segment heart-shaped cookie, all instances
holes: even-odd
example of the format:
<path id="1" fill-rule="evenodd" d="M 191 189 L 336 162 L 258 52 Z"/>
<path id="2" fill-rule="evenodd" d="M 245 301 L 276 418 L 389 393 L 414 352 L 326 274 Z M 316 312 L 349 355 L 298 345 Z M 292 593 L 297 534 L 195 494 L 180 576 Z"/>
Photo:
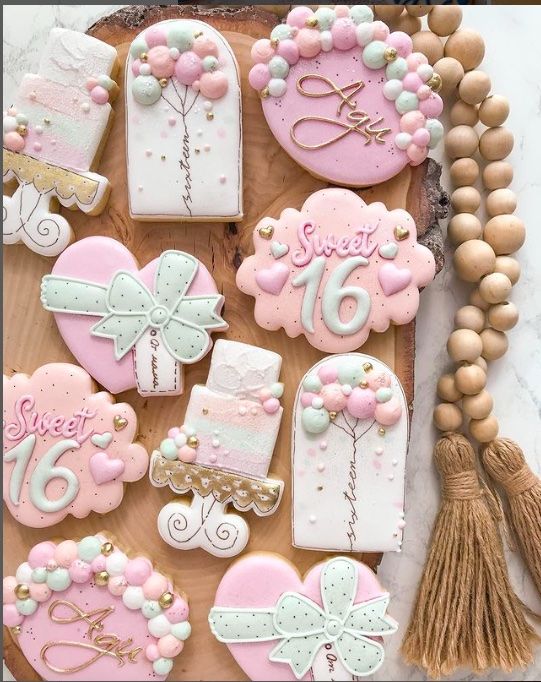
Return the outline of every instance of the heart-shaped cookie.
<path id="1" fill-rule="evenodd" d="M 380 637 L 396 632 L 397 623 L 386 614 L 389 596 L 381 587 L 372 571 L 363 564 L 345 557 L 336 557 L 313 567 L 303 580 L 290 562 L 276 554 L 258 552 L 246 556 L 233 564 L 225 574 L 218 588 L 214 606 L 209 615 L 209 622 L 214 635 L 227 645 L 234 658 L 251 680 L 351 680 L 375 672 L 383 662 L 384 650 Z"/>

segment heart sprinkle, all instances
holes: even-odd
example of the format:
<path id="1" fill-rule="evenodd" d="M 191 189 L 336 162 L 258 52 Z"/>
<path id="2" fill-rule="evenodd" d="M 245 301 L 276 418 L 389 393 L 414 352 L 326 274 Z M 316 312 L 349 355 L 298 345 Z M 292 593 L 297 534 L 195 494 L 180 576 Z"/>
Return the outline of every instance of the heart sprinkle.
<path id="1" fill-rule="evenodd" d="M 261 237 L 266 240 L 270 240 L 272 238 L 274 231 L 274 227 L 271 225 L 267 225 L 269 226 L 261 227 L 258 231 L 258 232 Z"/>
<path id="2" fill-rule="evenodd" d="M 396 238 L 400 241 L 401 241 L 407 238 L 410 234 L 408 229 L 400 225 L 396 225 L 394 229 L 394 234 Z"/>
<path id="3" fill-rule="evenodd" d="M 271 252 L 274 258 L 277 259 L 281 258 L 286 255 L 289 251 L 289 245 L 282 243 L 278 241 L 273 241 L 271 245 Z"/>
<path id="4" fill-rule="evenodd" d="M 127 425 L 128 424 L 128 420 L 120 415 L 115 415 L 113 420 L 114 426 L 115 431 L 120 431 L 124 429 Z"/>

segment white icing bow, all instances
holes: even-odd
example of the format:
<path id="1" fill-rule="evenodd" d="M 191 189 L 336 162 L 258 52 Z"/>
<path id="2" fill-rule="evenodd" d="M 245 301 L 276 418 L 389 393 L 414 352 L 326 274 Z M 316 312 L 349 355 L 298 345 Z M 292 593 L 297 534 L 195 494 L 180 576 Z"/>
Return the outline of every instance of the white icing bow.
<path id="1" fill-rule="evenodd" d="M 158 329 L 169 354 L 180 363 L 194 363 L 206 353 L 209 343 L 208 329 L 225 328 L 226 323 L 215 310 L 223 303 L 223 296 L 218 294 L 191 296 L 187 293 L 196 275 L 199 263 L 193 256 L 179 251 L 166 251 L 160 257 L 155 277 L 154 294 L 129 271 L 117 271 L 108 287 L 81 280 L 48 275 L 43 278 L 41 300 L 45 308 L 51 312 L 99 316 L 103 317 L 91 330 L 92 335 L 109 338 L 114 341 L 115 357 L 118 361 L 130 351 L 148 329 Z"/>
<path id="2" fill-rule="evenodd" d="M 357 591 L 358 569 L 354 562 L 344 557 L 338 557 L 327 562 L 321 573 L 321 592 L 323 608 L 301 593 L 289 592 L 282 594 L 274 608 L 266 609 L 249 609 L 225 607 L 214 607 L 209 614 L 210 628 L 218 640 L 225 643 L 254 642 L 280 640 L 269 656 L 269 660 L 289 664 L 297 679 L 301 679 L 311 667 L 318 651 L 326 644 L 333 644 L 345 669 L 354 676 L 364 676 L 374 673 L 382 664 L 384 657 L 384 647 L 373 638 L 396 632 L 397 622 L 385 615 L 390 595 L 384 594 L 366 602 L 354 603 Z"/>

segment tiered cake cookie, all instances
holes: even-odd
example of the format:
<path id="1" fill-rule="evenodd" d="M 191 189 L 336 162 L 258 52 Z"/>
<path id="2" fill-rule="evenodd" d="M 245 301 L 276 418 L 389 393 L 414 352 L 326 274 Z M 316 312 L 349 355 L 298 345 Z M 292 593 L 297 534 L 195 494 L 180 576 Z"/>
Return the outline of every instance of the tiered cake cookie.
<path id="1" fill-rule="evenodd" d="M 85 213 L 94 214 L 102 210 L 108 197 L 109 183 L 107 179 L 90 171 L 96 168 L 109 129 L 112 112 L 110 101 L 119 88 L 111 77 L 117 69 L 117 52 L 113 47 L 84 34 L 55 27 L 51 32 L 37 74 L 25 75 L 13 101 L 4 115 L 3 156 L 4 182 L 15 180 L 19 185 L 13 197 L 3 196 L 4 215 L 3 228 L 3 244 L 13 244 L 21 241 L 38 253 L 49 256 L 56 256 L 70 243 L 72 232 L 68 222 L 54 211 L 56 201 L 67 207 L 76 206 Z"/>
<path id="2" fill-rule="evenodd" d="M 274 352 L 237 342 L 219 340 L 215 345 L 206 387 L 197 385 L 192 389 L 183 427 L 172 429 L 152 456 L 150 472 L 151 483 L 159 487 L 167 485 L 178 494 L 193 492 L 191 507 L 182 502 L 173 502 L 165 506 L 159 514 L 158 525 L 160 534 L 167 543 L 180 549 L 200 547 L 217 556 L 233 556 L 243 550 L 249 538 L 249 527 L 240 516 L 226 513 L 226 505 L 230 503 L 239 511 L 253 510 L 260 516 L 272 514 L 279 504 L 283 486 L 282 481 L 266 478 L 283 414 L 279 401 L 284 387 L 278 381 L 282 358 Z"/>

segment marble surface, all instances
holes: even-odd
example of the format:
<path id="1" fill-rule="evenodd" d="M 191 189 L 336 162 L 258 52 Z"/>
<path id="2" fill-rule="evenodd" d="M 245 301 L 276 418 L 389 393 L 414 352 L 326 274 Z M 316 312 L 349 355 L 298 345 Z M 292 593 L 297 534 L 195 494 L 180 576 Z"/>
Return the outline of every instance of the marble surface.
<path id="1" fill-rule="evenodd" d="M 464 25 L 477 29 L 484 35 L 488 50 L 483 65 L 492 78 L 493 91 L 509 96 L 512 108 L 508 123 L 515 135 L 515 148 L 510 158 L 516 172 L 512 188 L 518 195 L 519 205 L 517 213 L 527 224 L 527 242 L 519 254 L 523 275 L 512 297 L 522 313 L 519 325 L 509 333 L 510 350 L 504 358 L 491 366 L 488 388 L 494 396 L 502 434 L 518 440 L 534 470 L 541 474 L 541 294 L 541 283 L 539 214 L 541 210 L 541 147 L 539 133 L 541 126 L 541 79 L 526 59 L 539 40 L 538 29 L 541 22 L 541 6 L 464 7 Z M 417 325 L 416 398 L 407 474 L 407 531 L 402 553 L 385 555 L 378 574 L 392 594 L 391 613 L 405 628 L 424 563 L 429 535 L 439 504 L 439 481 L 432 462 L 432 449 L 436 435 L 431 423 L 437 377 L 448 366 L 445 345 L 455 310 L 467 300 L 467 288 L 461 285 L 448 266 L 424 292 Z M 16 6 L 3 6 L 4 81 L 2 86 L 5 108 L 22 75 L 36 69 L 49 29 L 56 25 L 83 31 L 98 18 L 119 7 L 114 5 L 66 5 Z M 395 636 L 388 645 L 385 664 L 375 676 L 375 680 L 425 680 L 420 670 L 406 666 L 399 653 L 400 636 Z M 532 608 L 541 613 L 541 603 L 518 557 L 510 553 L 508 558 L 514 586 L 518 594 Z M 493 680 L 537 680 L 541 678 L 541 647 L 534 664 L 526 670 L 506 675 L 496 671 L 482 678 Z M 456 673 L 449 680 L 476 679 L 468 670 Z M 442 150 L 434 156 L 441 161 Z"/>

